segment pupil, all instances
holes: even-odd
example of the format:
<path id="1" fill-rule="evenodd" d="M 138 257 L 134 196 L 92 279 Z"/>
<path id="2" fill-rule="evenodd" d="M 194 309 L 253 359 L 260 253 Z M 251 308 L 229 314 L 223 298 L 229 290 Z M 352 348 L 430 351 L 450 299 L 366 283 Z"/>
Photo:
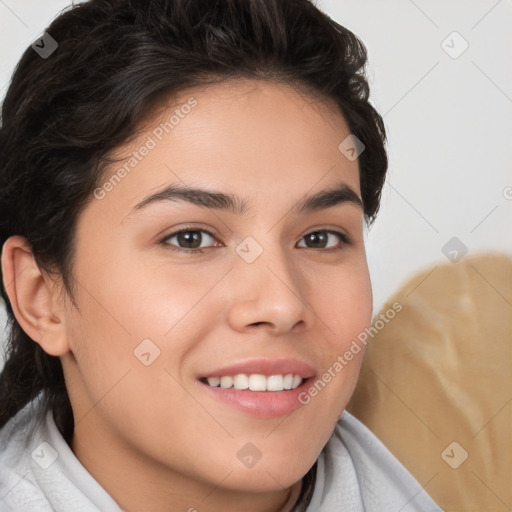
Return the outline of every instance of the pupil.
<path id="1" fill-rule="evenodd" d="M 193 244 L 195 243 L 196 244 L 192 246 L 188 245 L 187 248 L 196 248 L 200 246 L 201 238 L 201 236 L 199 232 L 195 231 L 190 231 L 186 232 L 183 232 L 178 235 L 178 240 L 180 243 L 189 244 Z"/>
<path id="2" fill-rule="evenodd" d="M 323 246 L 326 241 L 326 234 L 324 233 L 320 233 L 316 232 L 318 233 L 311 233 L 309 236 L 310 241 L 312 241 L 314 245 L 316 242 L 317 246 L 319 241 L 320 243 L 319 245 L 323 247 Z"/>

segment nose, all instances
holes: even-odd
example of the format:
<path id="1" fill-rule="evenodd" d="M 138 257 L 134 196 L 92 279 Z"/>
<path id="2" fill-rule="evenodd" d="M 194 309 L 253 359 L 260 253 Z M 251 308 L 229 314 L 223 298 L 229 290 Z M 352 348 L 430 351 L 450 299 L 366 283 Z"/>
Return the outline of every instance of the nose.
<path id="1" fill-rule="evenodd" d="M 271 253 L 267 250 L 254 262 L 248 263 L 242 259 L 237 261 L 232 276 L 236 283 L 231 305 L 228 314 L 228 319 L 232 328 L 241 332 L 247 332 L 265 328 L 269 334 L 276 336 L 291 332 L 299 332 L 309 328 L 313 323 L 315 315 L 311 307 L 307 302 L 308 294 L 308 284 L 298 268 L 288 261 L 282 250 L 278 249 Z"/>

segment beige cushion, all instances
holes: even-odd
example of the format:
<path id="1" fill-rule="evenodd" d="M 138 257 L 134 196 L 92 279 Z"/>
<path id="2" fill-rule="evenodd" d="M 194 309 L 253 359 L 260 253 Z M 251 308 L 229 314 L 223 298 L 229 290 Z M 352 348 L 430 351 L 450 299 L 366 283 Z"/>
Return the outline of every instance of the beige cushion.
<path id="1" fill-rule="evenodd" d="M 512 366 L 512 259 L 502 255 L 485 255 L 473 257 L 466 255 L 457 263 L 440 264 L 424 271 L 412 279 L 388 301 L 380 313 L 387 311 L 397 301 L 404 307 L 369 341 L 360 379 L 347 409 L 371 429 L 425 488 L 437 503 L 447 511 L 503 511 L 512 509 Z"/>

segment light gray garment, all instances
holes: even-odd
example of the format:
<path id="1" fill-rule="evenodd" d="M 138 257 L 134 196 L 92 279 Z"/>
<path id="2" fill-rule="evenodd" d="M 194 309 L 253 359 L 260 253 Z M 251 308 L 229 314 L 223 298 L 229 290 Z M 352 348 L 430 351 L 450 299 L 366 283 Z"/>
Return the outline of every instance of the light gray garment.
<path id="1" fill-rule="evenodd" d="M 42 411 L 38 397 L 10 420 L 0 432 L 0 512 L 123 512 L 120 507 L 80 463 L 56 427 L 52 413 Z M 437 512 L 442 511 L 400 463 L 366 427 L 348 412 L 344 411 L 333 434 L 318 459 L 316 484 L 307 512 Z"/>

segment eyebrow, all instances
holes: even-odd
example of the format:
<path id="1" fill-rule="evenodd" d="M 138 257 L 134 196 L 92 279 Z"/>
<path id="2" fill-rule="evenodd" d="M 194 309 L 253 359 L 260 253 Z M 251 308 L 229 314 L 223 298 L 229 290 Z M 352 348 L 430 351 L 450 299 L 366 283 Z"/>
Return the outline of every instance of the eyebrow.
<path id="1" fill-rule="evenodd" d="M 164 189 L 145 198 L 134 207 L 131 211 L 140 210 L 151 204 L 162 201 L 171 201 L 182 200 L 204 208 L 227 211 L 239 215 L 244 215 L 248 213 L 247 201 L 235 195 L 221 192 L 172 184 Z M 350 186 L 343 182 L 339 182 L 334 188 L 326 189 L 315 194 L 298 200 L 291 208 L 291 212 L 296 214 L 305 213 L 311 213 L 346 203 L 351 203 L 363 209 L 363 203 L 359 196 Z"/>

